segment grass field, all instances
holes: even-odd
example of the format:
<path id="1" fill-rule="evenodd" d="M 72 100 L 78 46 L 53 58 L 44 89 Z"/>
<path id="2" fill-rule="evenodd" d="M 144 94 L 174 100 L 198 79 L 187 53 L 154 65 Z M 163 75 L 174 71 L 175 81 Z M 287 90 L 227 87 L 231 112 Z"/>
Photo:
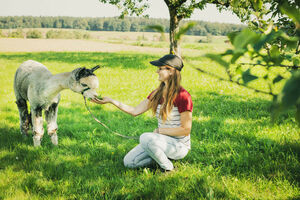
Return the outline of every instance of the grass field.
<path id="1" fill-rule="evenodd" d="M 209 76 L 199 73 L 187 63 L 182 73 L 183 77 L 182 85 L 191 93 L 194 104 L 191 151 L 184 160 L 174 161 L 176 172 L 165 174 L 158 169 L 126 169 L 123 165 L 123 157 L 138 141 L 119 138 L 97 124 L 90 116 L 85 108 L 81 95 L 67 90 L 63 91 L 58 116 L 59 134 L 59 146 L 53 148 L 49 136 L 45 133 L 41 148 L 33 148 L 32 138 L 23 139 L 20 135 L 18 113 L 13 92 L 13 79 L 15 70 L 24 60 L 33 59 L 43 63 L 54 74 L 72 70 L 80 66 L 92 67 L 99 62 L 107 67 L 96 71 L 100 84 L 99 93 L 103 96 L 109 96 L 131 105 L 136 105 L 146 97 L 158 84 L 155 67 L 150 66 L 149 61 L 159 57 L 155 52 L 142 53 L 124 52 L 103 53 L 99 52 L 62 52 L 16 53 L 0 53 L 0 88 L 1 92 L 0 103 L 0 199 L 300 199 L 300 162 L 300 135 L 292 111 L 281 116 L 274 125 L 270 123 L 270 112 L 271 98 L 227 82 L 221 82 Z M 121 112 L 111 105 L 99 105 L 89 104 L 93 112 L 106 124 L 114 130 L 126 135 L 135 136 L 155 129 L 157 123 L 150 112 L 134 118 Z M 205 58 L 185 55 L 186 59 L 193 60 L 194 64 L 219 74 L 225 73 L 216 64 Z M 212 50 L 203 46 L 206 51 Z"/>

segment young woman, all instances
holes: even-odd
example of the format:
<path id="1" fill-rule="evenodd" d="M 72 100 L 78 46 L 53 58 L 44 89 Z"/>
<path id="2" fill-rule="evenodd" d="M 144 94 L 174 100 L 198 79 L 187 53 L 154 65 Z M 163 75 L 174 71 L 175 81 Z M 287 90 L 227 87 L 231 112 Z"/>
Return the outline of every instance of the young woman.
<path id="1" fill-rule="evenodd" d="M 128 153 L 124 158 L 124 165 L 130 168 L 143 167 L 149 165 L 154 161 L 158 163 L 163 170 L 170 171 L 174 168 L 170 158 L 175 160 L 184 158 L 190 150 L 190 135 L 192 124 L 192 115 L 193 105 L 191 96 L 180 84 L 181 80 L 181 76 L 180 72 L 183 67 L 182 61 L 177 55 L 168 54 L 157 60 L 149 62 L 158 67 L 157 72 L 159 76 L 160 85 L 156 90 L 152 91 L 146 99 L 141 102 L 138 106 L 134 107 L 129 106 L 108 97 L 105 97 L 101 100 L 97 99 L 91 101 L 100 104 L 111 103 L 124 112 L 134 116 L 140 115 L 150 109 L 155 113 L 158 120 L 158 127 L 152 132 L 143 133 L 140 137 L 139 144 Z"/>

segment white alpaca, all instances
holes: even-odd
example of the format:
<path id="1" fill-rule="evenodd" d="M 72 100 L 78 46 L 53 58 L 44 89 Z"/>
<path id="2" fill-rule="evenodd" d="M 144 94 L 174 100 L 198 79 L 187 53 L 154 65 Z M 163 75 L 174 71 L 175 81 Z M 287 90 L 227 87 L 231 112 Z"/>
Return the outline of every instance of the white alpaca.
<path id="1" fill-rule="evenodd" d="M 85 97 L 93 99 L 98 96 L 96 90 L 99 85 L 98 79 L 93 72 L 100 67 L 98 66 L 91 69 L 81 68 L 77 68 L 71 72 L 67 72 L 55 75 L 52 75 L 50 71 L 42 64 L 32 60 L 28 60 L 21 64 L 15 73 L 14 86 L 16 101 L 19 110 L 20 122 L 20 130 L 23 135 L 27 136 L 30 125 L 32 125 L 33 131 L 33 138 L 34 146 L 40 146 L 42 138 L 44 134 L 42 111 L 43 109 L 45 112 L 45 118 L 47 122 L 47 133 L 51 136 L 51 140 L 54 145 L 58 145 L 57 128 L 58 130 L 57 121 L 58 104 L 60 100 L 60 96 L 59 92 L 68 88 L 77 93 L 82 93 Z M 29 101 L 31 114 L 28 114 L 27 101 Z"/>

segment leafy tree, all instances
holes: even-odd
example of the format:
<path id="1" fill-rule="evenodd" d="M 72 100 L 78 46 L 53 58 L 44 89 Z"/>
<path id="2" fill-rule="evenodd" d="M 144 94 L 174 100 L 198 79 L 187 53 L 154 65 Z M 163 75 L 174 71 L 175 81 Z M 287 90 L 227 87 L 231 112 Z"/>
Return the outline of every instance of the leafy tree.
<path id="1" fill-rule="evenodd" d="M 179 29 L 179 22 L 185 18 L 189 18 L 195 9 L 203 9 L 208 0 L 203 0 L 199 1 L 193 0 L 188 1 L 186 0 L 163 0 L 167 6 L 169 10 L 170 20 L 169 30 L 170 48 L 170 52 L 180 56 L 180 48 L 177 40 Z M 121 17 L 124 18 L 124 16 L 131 15 L 135 14 L 135 15 L 139 16 L 143 14 L 145 10 L 149 7 L 148 0 L 100 0 L 100 2 L 115 5 L 122 10 Z M 214 2 L 220 3 L 216 0 L 215 0 Z M 220 1 L 222 5 L 222 0 L 220 0 Z"/>
<path id="2" fill-rule="evenodd" d="M 72 28 L 73 26 L 72 27 L 73 23 L 72 22 L 72 18 L 68 17 L 64 17 L 63 19 L 62 17 L 62 28 Z"/>
<path id="3" fill-rule="evenodd" d="M 129 21 L 125 20 L 127 21 L 122 21 L 121 26 L 121 31 L 126 32 L 130 31 L 130 29 L 131 25 Z"/>
<path id="4" fill-rule="evenodd" d="M 123 19 L 119 19 L 115 17 L 111 18 L 90 18 L 68 17 L 38 17 L 24 16 L 20 17 L 16 16 L 12 17 L 0 17 L 0 29 L 30 28 L 65 28 L 70 29 L 74 28 L 87 30 L 104 31 L 114 30 L 125 31 L 132 31 L 136 32 L 143 31 L 151 32 L 154 30 L 145 28 L 149 25 L 154 24 L 159 24 L 165 27 L 164 30 L 165 32 L 169 32 L 169 20 L 163 19 L 152 19 L 131 17 L 127 17 Z M 231 31 L 244 29 L 244 26 L 240 25 L 230 24 L 223 25 L 218 23 L 214 23 L 199 21 L 195 21 L 196 25 L 193 29 L 188 31 L 186 34 L 199 35 L 203 35 L 212 34 L 212 30 L 203 28 L 207 24 L 214 24 L 219 29 L 217 32 L 223 35 Z M 79 24 L 79 20 L 80 21 L 84 19 L 86 22 Z M 183 25 L 187 22 L 183 21 Z"/>
<path id="5" fill-rule="evenodd" d="M 89 20 L 88 25 L 89 23 L 90 30 L 95 30 L 100 31 L 98 30 L 103 30 L 103 21 L 98 19 L 93 19 L 95 20 Z"/>
<path id="6" fill-rule="evenodd" d="M 26 38 L 31 38 L 35 39 L 42 38 L 42 33 L 40 31 L 36 30 L 29 30 L 26 34 Z"/>
<path id="7" fill-rule="evenodd" d="M 58 19 L 54 21 L 54 28 L 62 28 L 62 24 L 61 20 Z"/>
<path id="8" fill-rule="evenodd" d="M 281 112 L 284 112 L 293 107 L 296 108 L 296 119 L 300 126 L 300 65 L 299 47 L 300 31 L 300 17 L 299 4 L 296 4 L 295 1 L 287 3 L 286 2 L 274 1 L 251 0 L 246 2 L 252 3 L 247 10 L 246 15 L 239 15 L 249 22 L 249 28 L 242 31 L 229 34 L 229 38 L 234 47 L 221 54 L 208 54 L 205 56 L 215 61 L 224 67 L 228 75 L 228 79 L 221 78 L 214 74 L 210 75 L 215 76 L 221 80 L 227 80 L 251 89 L 255 91 L 273 96 L 272 116 L 274 120 Z M 269 90 L 261 90 L 249 85 L 252 81 L 259 80 L 264 81 Z M 252 67 L 264 67 L 266 72 L 262 75 L 253 74 Z M 280 93 L 275 90 L 277 84 L 285 79 L 285 84 Z M 271 12 L 273 16 L 278 16 L 278 20 L 275 22 L 270 18 L 266 18 L 265 14 L 270 14 Z M 270 2 L 272 6 L 272 11 L 266 9 Z M 242 63 L 241 58 L 249 60 L 249 63 Z M 202 72 L 209 73 L 199 68 L 196 68 Z M 251 14 L 255 15 L 255 19 L 251 18 Z M 242 6 L 241 11 L 245 11 Z M 288 24 L 283 24 L 284 20 Z"/>
<path id="9" fill-rule="evenodd" d="M 140 29 L 138 23 L 134 22 L 132 23 L 131 24 L 130 31 L 135 32 L 139 32 Z"/>
<path id="10" fill-rule="evenodd" d="M 18 29 L 15 31 L 13 31 L 8 34 L 8 37 L 17 38 L 24 38 L 24 34 L 22 30 L 23 29 Z"/>
<path id="11" fill-rule="evenodd" d="M 86 29 L 87 26 L 88 28 L 88 21 L 87 23 L 86 19 L 82 18 L 78 19 L 76 19 L 73 23 L 73 28 L 78 29 Z"/>

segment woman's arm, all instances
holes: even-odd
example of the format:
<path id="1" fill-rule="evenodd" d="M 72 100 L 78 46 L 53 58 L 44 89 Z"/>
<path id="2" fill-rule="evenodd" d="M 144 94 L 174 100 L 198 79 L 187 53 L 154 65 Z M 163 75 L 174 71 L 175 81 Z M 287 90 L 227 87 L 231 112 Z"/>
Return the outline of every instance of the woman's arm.
<path id="1" fill-rule="evenodd" d="M 147 99 L 143 100 L 140 104 L 135 107 L 130 106 L 113 99 L 108 97 L 103 97 L 103 100 L 97 99 L 90 100 L 93 102 L 99 104 L 103 104 L 110 103 L 112 104 L 124 112 L 129 114 L 133 116 L 137 116 L 149 110 L 149 100 Z"/>
<path id="2" fill-rule="evenodd" d="M 192 126 L 192 112 L 188 111 L 187 111 L 180 113 L 181 121 L 181 127 L 173 128 L 156 128 L 154 132 L 166 135 L 173 136 L 187 136 L 190 134 Z"/>

